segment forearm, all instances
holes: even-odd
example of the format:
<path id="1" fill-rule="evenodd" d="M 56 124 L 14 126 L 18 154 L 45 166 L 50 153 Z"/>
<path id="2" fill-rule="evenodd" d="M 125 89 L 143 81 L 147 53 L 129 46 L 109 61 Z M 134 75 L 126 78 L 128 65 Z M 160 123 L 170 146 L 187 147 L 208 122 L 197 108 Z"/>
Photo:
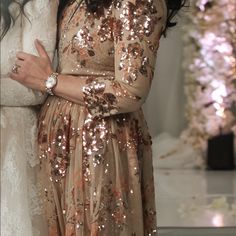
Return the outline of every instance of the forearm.
<path id="1" fill-rule="evenodd" d="M 111 76 L 96 76 L 92 77 L 84 76 L 59 75 L 57 84 L 53 91 L 55 95 L 63 98 L 67 100 L 81 105 L 86 107 L 89 113 L 94 117 L 104 117 L 120 113 L 125 113 L 134 111 L 139 109 L 143 103 L 145 99 L 144 95 L 140 93 L 140 89 L 134 89 L 133 85 L 131 90 L 125 84 Z"/>
<path id="2" fill-rule="evenodd" d="M 58 77 L 58 81 L 56 86 L 53 91 L 55 93 L 54 94 L 67 100 L 81 105 L 84 105 L 83 98 L 83 88 L 85 85 L 88 78 L 87 76 L 81 76 L 77 77 L 77 76 L 66 75 L 60 74 Z"/>

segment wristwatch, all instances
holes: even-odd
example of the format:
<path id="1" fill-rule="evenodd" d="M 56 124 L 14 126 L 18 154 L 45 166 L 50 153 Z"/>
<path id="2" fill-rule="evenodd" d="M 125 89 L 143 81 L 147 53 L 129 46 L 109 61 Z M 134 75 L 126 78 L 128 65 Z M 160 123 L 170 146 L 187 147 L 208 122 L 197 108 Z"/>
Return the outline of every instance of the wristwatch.
<path id="1" fill-rule="evenodd" d="M 59 74 L 57 73 L 53 73 L 49 76 L 48 76 L 47 80 L 45 82 L 46 92 L 51 95 L 53 96 L 54 95 L 53 90 L 57 84 L 57 78 Z"/>

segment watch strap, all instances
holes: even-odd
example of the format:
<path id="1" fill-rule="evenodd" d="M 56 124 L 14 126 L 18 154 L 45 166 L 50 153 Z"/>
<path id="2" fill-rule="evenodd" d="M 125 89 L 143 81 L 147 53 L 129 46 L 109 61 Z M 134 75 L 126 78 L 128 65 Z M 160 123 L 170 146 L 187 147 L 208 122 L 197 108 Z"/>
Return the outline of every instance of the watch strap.
<path id="1" fill-rule="evenodd" d="M 57 78 L 59 74 L 55 72 L 54 72 L 50 75 L 49 75 L 46 81 L 50 78 L 52 78 L 53 77 L 56 81 L 56 82 L 53 87 L 49 88 L 46 86 L 45 85 L 46 88 L 45 89 L 48 94 L 52 96 L 55 95 L 53 91 L 54 88 L 56 87 L 57 83 Z"/>

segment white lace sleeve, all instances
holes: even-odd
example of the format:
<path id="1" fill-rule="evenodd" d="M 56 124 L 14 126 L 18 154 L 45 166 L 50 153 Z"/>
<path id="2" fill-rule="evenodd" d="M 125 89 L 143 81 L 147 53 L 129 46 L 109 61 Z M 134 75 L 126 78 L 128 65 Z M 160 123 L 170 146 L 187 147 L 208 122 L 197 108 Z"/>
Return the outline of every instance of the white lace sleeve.
<path id="1" fill-rule="evenodd" d="M 38 39 L 42 42 L 46 49 L 51 59 L 53 59 L 55 48 L 56 40 L 57 20 L 57 16 L 58 0 L 38 0 L 36 1 L 31 1 L 27 3 L 24 10 L 26 16 L 22 16 L 22 27 L 21 40 L 16 38 L 16 43 L 22 43 L 22 51 L 33 54 L 37 55 L 36 49 L 34 44 L 34 40 Z M 40 92 L 29 89 L 22 85 L 16 81 L 11 80 L 7 75 L 1 75 L 1 94 L 0 101 L 1 105 L 6 106 L 28 106 L 41 104 L 45 101 L 46 95 Z M 9 56 L 10 58 L 14 58 L 16 53 L 17 53 L 17 49 L 12 44 Z M 11 37 L 17 37 L 14 33 Z M 9 50 L 3 48 L 1 50 Z"/>
<path id="2" fill-rule="evenodd" d="M 36 1 L 30 1 L 25 7 L 25 13 L 27 17 L 23 17 L 23 36 L 22 40 L 23 46 L 23 51 L 29 53 L 37 55 L 37 52 L 34 44 L 34 40 L 39 39 L 46 49 L 51 59 L 53 59 L 56 41 L 57 22 L 57 18 L 58 0 L 38 0 Z"/>
<path id="3" fill-rule="evenodd" d="M 23 21 L 22 25 L 23 29 L 22 38 L 22 47 L 23 51 L 29 53 L 37 55 L 37 53 L 34 42 L 36 39 L 40 40 L 45 47 L 52 61 L 54 55 L 55 49 L 56 40 L 57 24 L 57 18 L 58 0 L 38 0 L 36 1 L 31 1 L 27 3 L 24 10 L 26 17 L 23 17 Z M 34 99 L 31 95 L 31 104 L 33 105 L 38 102 L 38 104 L 43 102 L 45 96 L 41 93 L 36 91 L 31 90 L 27 93 L 33 92 L 34 96 Z M 29 138 L 33 136 L 32 134 L 36 133 L 33 127 L 31 130 L 31 134 L 28 134 Z M 29 161 L 32 167 L 35 163 L 33 157 Z M 32 145 L 29 149 L 35 150 Z M 33 122 L 31 126 L 34 127 L 35 122 Z"/>
<path id="4" fill-rule="evenodd" d="M 0 84 L 1 88 L 0 97 L 0 104 L 3 106 L 29 106 L 41 104 L 45 99 L 45 95 L 43 93 L 29 89 L 24 86 L 18 82 L 13 80 L 8 77 L 3 77 Z"/>
<path id="5" fill-rule="evenodd" d="M 57 18 L 58 0 L 38 0 L 36 1 L 32 1 L 27 4 L 25 8 L 25 13 L 27 17 L 23 17 L 23 36 L 22 41 L 23 51 L 29 53 L 37 55 L 37 53 L 34 42 L 36 38 L 43 44 L 45 48 L 48 53 L 51 60 L 53 60 L 55 49 L 56 42 L 57 22 Z M 36 97 L 38 96 L 40 103 L 42 103 L 41 96 L 42 94 L 38 92 L 35 92 Z"/>
<path id="6" fill-rule="evenodd" d="M 0 151 L 1 157 L 1 228 L 0 234 L 6 236 L 43 236 L 48 235 L 47 229 L 46 218 L 43 213 L 42 200 L 40 188 L 40 182 L 37 176 L 39 160 L 37 156 L 36 138 L 37 128 L 37 113 L 33 105 L 41 104 L 44 100 L 44 95 L 40 93 L 27 88 L 16 81 L 10 79 L 7 75 L 15 61 L 15 56 L 18 51 L 23 51 L 35 54 L 34 40 L 37 38 L 43 43 L 51 58 L 53 57 L 56 39 L 56 28 L 57 10 L 58 4 L 57 0 L 36 0 L 28 2 L 25 7 L 25 14 L 27 18 L 23 15 L 19 15 L 19 2 L 24 0 L 17 0 L 12 3 L 11 8 L 13 15 L 18 15 L 14 25 L 9 30 L 5 37 L 1 42 L 1 74 L 0 83 L 1 87 L 0 96 L 0 100 L 1 104 L 0 109 L 1 147 Z"/>

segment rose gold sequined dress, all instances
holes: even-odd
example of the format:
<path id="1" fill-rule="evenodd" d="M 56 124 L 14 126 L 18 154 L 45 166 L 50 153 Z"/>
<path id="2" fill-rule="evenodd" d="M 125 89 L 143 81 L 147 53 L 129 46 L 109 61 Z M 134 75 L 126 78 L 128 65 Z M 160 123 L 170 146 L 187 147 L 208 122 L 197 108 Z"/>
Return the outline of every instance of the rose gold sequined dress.
<path id="1" fill-rule="evenodd" d="M 55 96 L 49 97 L 41 111 L 39 127 L 39 135 L 40 155 L 44 184 L 46 208 L 48 217 L 50 236 L 137 236 L 156 235 L 156 219 L 151 146 L 151 141 L 141 107 L 146 98 L 150 88 L 154 70 L 155 60 L 159 39 L 165 24 L 166 11 L 164 0 L 117 0 L 95 15 L 86 12 L 86 5 L 82 3 L 72 18 L 72 14 L 77 6 L 77 2 L 73 3 L 66 8 L 60 25 L 59 60 L 59 73 L 65 74 L 76 75 L 78 79 L 86 79 L 86 85 L 78 90 L 82 90 L 84 105 L 79 105 Z"/>

